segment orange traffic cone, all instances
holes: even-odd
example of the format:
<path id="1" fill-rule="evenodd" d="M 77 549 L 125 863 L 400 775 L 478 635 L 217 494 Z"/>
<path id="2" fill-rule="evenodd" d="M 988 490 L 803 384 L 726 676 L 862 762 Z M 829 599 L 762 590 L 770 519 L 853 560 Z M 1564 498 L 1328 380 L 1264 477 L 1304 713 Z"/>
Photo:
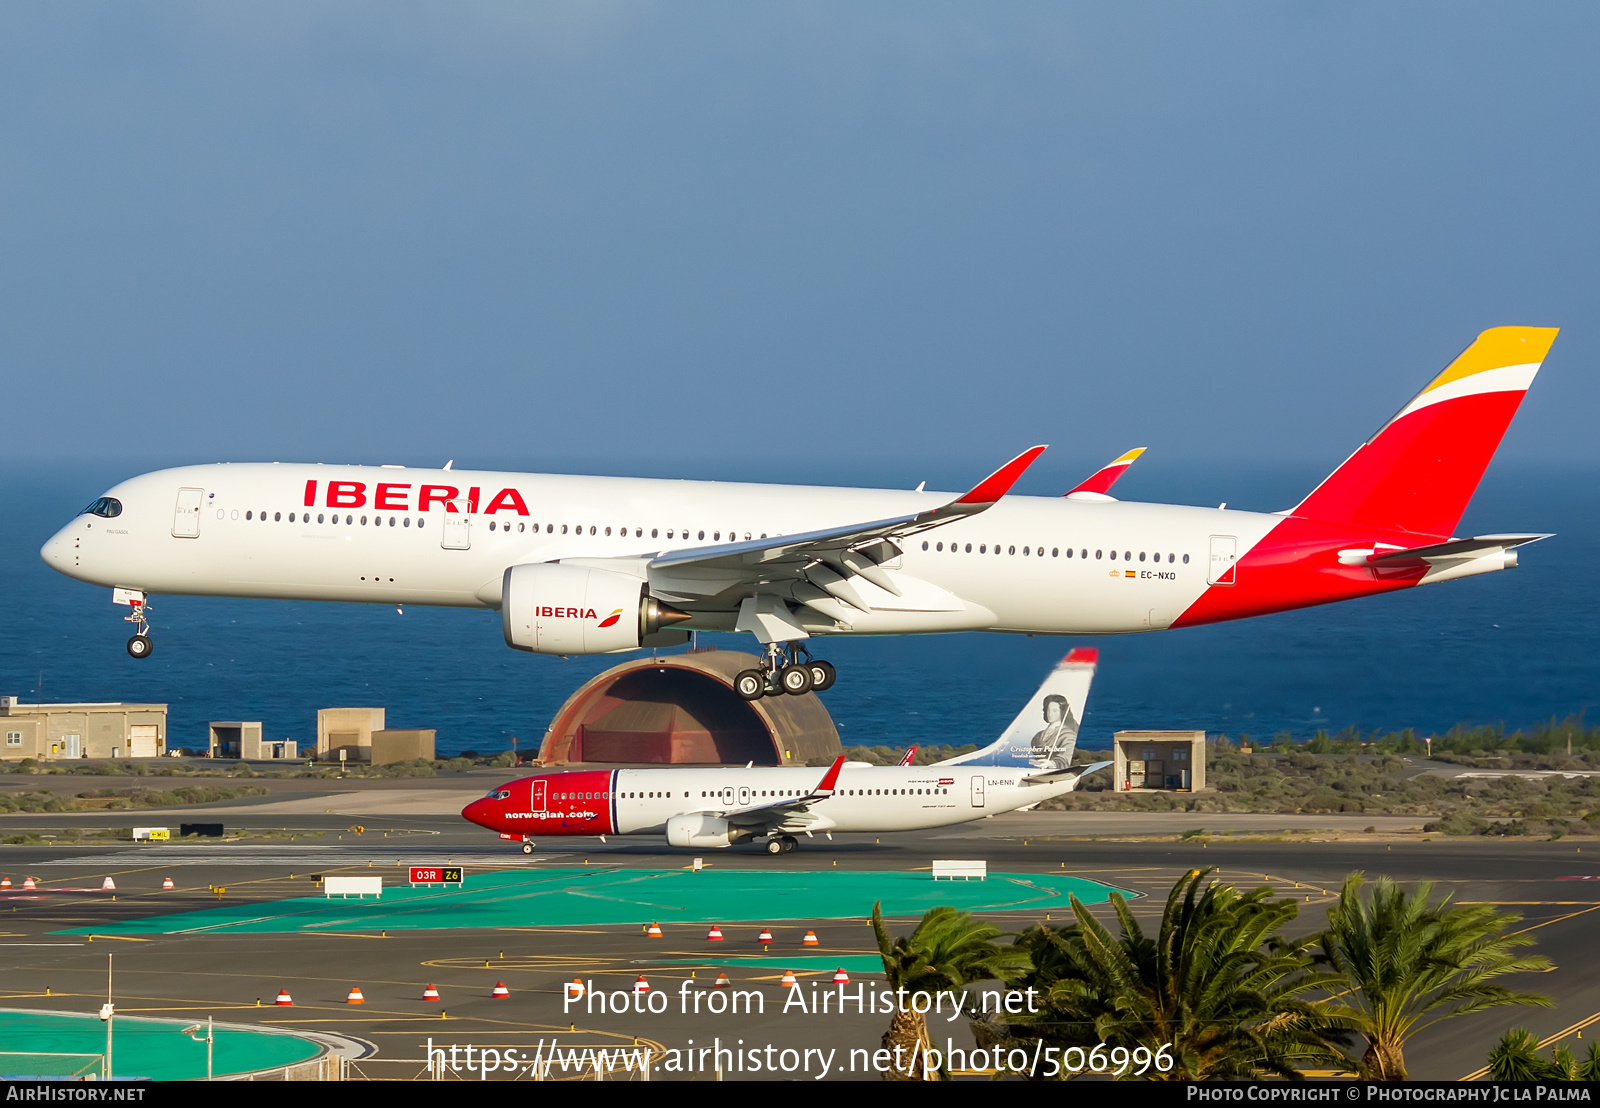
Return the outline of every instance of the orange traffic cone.
<path id="1" fill-rule="evenodd" d="M 364 1004 L 364 997 L 359 987 L 353 987 L 347 997 L 347 1004 Z"/>
<path id="2" fill-rule="evenodd" d="M 797 985 L 797 980 L 792 970 L 786 970 L 780 982 L 780 986 L 788 987 Z"/>
<path id="3" fill-rule="evenodd" d="M 23 890 L 35 890 L 37 887 L 34 877 L 29 876 L 25 878 L 22 886 Z"/>
<path id="4" fill-rule="evenodd" d="M 772 934 L 768 928 L 764 927 L 758 936 L 758 942 L 765 944 L 774 942 Z"/>
<path id="5" fill-rule="evenodd" d="M 101 891 L 116 891 L 116 886 L 113 880 L 110 876 L 104 878 L 101 888 Z"/>
<path id="6" fill-rule="evenodd" d="M 814 931 L 808 930 L 805 934 L 802 940 L 802 945 L 814 946 L 819 945 L 819 941 Z"/>
<path id="7" fill-rule="evenodd" d="M 9 877 L 0 878 L 0 889 L 8 889 L 12 887 L 12 883 Z"/>
<path id="8" fill-rule="evenodd" d="M 719 972 L 717 977 L 713 984 L 712 988 L 725 988 L 730 986 L 731 982 L 725 972 Z"/>
<path id="9" fill-rule="evenodd" d="M 277 1006 L 293 1006 L 292 998 L 289 992 L 285 989 L 281 989 L 274 1003 Z"/>
<path id="10" fill-rule="evenodd" d="M 642 973 L 637 979 L 634 986 L 634 992 L 637 994 L 644 994 L 650 992 L 650 985 Z"/>
<path id="11" fill-rule="evenodd" d="M 658 923 L 652 922 L 646 930 L 647 937 L 662 937 L 663 933 L 661 928 Z"/>
<path id="12" fill-rule="evenodd" d="M 833 983 L 840 984 L 848 983 L 849 979 L 848 975 L 843 967 L 839 967 L 834 974 L 832 979 Z"/>
<path id="13" fill-rule="evenodd" d="M 434 985 L 428 983 L 421 998 L 425 1001 L 438 1001 L 441 999 L 438 991 Z"/>
<path id="14" fill-rule="evenodd" d="M 175 885 L 171 877 L 165 877 L 161 887 L 164 890 L 171 890 L 175 888 Z"/>
<path id="15" fill-rule="evenodd" d="M 509 990 L 503 981 L 497 983 L 491 993 L 492 998 L 504 999 L 508 999 L 510 995 Z"/>
<path id="16" fill-rule="evenodd" d="M 708 941 L 723 941 L 724 937 L 718 924 L 713 924 L 707 936 Z"/>

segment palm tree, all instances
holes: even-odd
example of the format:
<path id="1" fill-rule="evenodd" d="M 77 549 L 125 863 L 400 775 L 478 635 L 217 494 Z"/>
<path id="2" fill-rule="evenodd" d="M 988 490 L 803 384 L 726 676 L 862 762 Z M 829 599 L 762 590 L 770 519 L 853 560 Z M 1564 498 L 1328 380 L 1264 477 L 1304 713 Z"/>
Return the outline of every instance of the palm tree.
<path id="1" fill-rule="evenodd" d="M 1526 1028 L 1516 1028 L 1506 1032 L 1489 1054 L 1489 1073 L 1495 1081 L 1538 1081 L 1543 1080 L 1595 1082 L 1600 1079 L 1600 1042 L 1590 1042 L 1584 1061 L 1580 1063 L 1565 1044 L 1556 1048 L 1548 1061 L 1537 1054 L 1539 1044 L 1535 1035 Z"/>
<path id="2" fill-rule="evenodd" d="M 909 995 L 919 991 L 956 990 L 971 982 L 986 980 L 1009 981 L 1029 970 L 1028 954 L 1017 946 L 994 943 L 1002 933 L 990 923 L 974 920 L 970 913 L 939 906 L 927 912 L 910 935 L 890 938 L 878 901 L 873 908 L 872 921 L 889 988 L 907 990 Z M 900 1004 L 881 1043 L 899 1062 L 885 1075 L 891 1079 L 920 1080 L 925 1076 L 921 1060 L 930 1046 L 925 1016 Z"/>
<path id="3" fill-rule="evenodd" d="M 1315 970 L 1310 947 L 1315 940 L 1285 941 L 1278 932 L 1298 914 L 1293 900 L 1271 900 L 1268 887 L 1241 893 L 1231 886 L 1206 881 L 1211 870 L 1191 871 L 1172 888 L 1156 936 L 1147 937 L 1120 894 L 1111 897 L 1121 934 L 1116 938 L 1073 897 L 1074 922 L 1059 929 L 1036 926 L 1018 938 L 1034 962 L 1034 972 L 1016 983 L 1041 991 L 1043 1013 L 1011 1020 L 1003 1031 L 1023 1041 L 1042 1039 L 1058 1048 L 1106 1046 L 1150 1050 L 1168 1043 L 1173 1065 L 1165 1072 L 1149 1066 L 1143 1077 L 1184 1080 L 1298 1077 L 1304 1066 L 1338 1064 L 1342 1035 L 1306 997 L 1329 980 Z"/>
<path id="4" fill-rule="evenodd" d="M 1369 896 L 1363 896 L 1364 875 L 1355 873 L 1346 878 L 1338 901 L 1328 912 L 1328 929 L 1320 938 L 1326 962 L 1342 980 L 1346 991 L 1328 1003 L 1330 1016 L 1361 1036 L 1368 1045 L 1356 1068 L 1364 1079 L 1407 1080 L 1403 1049 L 1408 1037 L 1440 1020 L 1503 1005 L 1552 1005 L 1548 997 L 1513 991 L 1491 981 L 1504 975 L 1550 968 L 1547 958 L 1515 954 L 1534 940 L 1504 931 L 1521 918 L 1483 905 L 1451 905 L 1447 896 L 1434 903 L 1432 883 L 1422 882 L 1409 894 L 1387 877 L 1377 879 Z"/>

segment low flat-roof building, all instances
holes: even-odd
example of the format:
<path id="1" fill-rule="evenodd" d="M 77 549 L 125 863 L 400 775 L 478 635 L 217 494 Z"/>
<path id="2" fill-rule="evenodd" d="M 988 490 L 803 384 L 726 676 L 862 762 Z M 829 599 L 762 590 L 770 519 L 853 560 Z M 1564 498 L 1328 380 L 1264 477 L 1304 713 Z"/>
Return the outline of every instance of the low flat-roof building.
<path id="1" fill-rule="evenodd" d="M 294 760 L 297 756 L 298 744 L 292 740 L 273 741 L 263 738 L 263 724 L 258 721 L 214 721 L 209 724 L 208 758 L 237 758 L 245 760 Z"/>
<path id="2" fill-rule="evenodd" d="M 1199 791 L 1205 788 L 1205 731 L 1139 731 L 1125 730 L 1114 733 L 1114 788 L 1119 791 Z"/>
<path id="3" fill-rule="evenodd" d="M 167 704 L 98 703 L 75 703 L 21 704 L 16 696 L 0 696 L 0 758 L 7 760 L 35 759 L 152 758 L 166 754 L 167 728 Z"/>
<path id="4" fill-rule="evenodd" d="M 341 749 L 349 762 L 365 762 L 371 759 L 372 733 L 385 729 L 385 708 L 319 708 L 317 716 L 317 734 L 316 757 L 318 761 L 339 761 Z"/>

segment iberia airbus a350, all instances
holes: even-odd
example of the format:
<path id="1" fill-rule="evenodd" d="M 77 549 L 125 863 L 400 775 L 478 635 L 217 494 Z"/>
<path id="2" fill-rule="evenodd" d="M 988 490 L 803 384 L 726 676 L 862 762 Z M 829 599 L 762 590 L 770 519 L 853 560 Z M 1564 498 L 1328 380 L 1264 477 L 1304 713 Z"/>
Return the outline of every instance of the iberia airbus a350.
<path id="1" fill-rule="evenodd" d="M 147 657 L 149 598 L 161 593 L 497 608 L 508 646 L 555 655 L 610 653 L 682 641 L 690 629 L 748 632 L 765 647 L 764 667 L 738 676 L 745 697 L 827 688 L 835 674 L 804 645 L 812 636 L 982 631 L 1078 635 L 1162 630 L 1300 608 L 1510 568 L 1535 533 L 1455 537 L 1454 528 L 1557 333 L 1554 328 L 1502 327 L 1486 331 L 1296 507 L 1271 514 L 1114 501 L 1105 490 L 1131 459 L 1128 455 L 1065 497 L 1005 495 L 1043 447 L 1028 450 L 962 495 L 931 492 L 295 464 L 229 464 L 168 469 L 133 478 L 107 491 L 44 545 L 43 560 L 66 575 L 114 589 L 113 600 L 132 606 L 129 654 Z"/>

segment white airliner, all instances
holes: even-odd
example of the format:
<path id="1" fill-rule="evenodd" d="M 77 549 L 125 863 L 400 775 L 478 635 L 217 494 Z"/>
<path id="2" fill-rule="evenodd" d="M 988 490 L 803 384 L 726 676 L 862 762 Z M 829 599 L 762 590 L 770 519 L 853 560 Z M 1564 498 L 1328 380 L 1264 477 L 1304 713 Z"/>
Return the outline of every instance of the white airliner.
<path id="1" fill-rule="evenodd" d="M 797 834 L 909 831 L 963 823 L 1035 805 L 1075 789 L 1083 776 L 1112 764 L 1070 765 L 1096 664 L 1096 651 L 1079 647 L 1061 661 L 1002 735 L 982 750 L 932 765 L 877 766 L 838 758 L 825 773 L 807 767 L 669 768 L 554 771 L 513 780 L 466 806 L 463 817 L 533 851 L 536 837 L 661 835 L 676 847 L 721 848 L 761 838 L 772 855 L 794 850 Z"/>
<path id="2" fill-rule="evenodd" d="M 763 668 L 738 675 L 744 697 L 827 688 L 835 674 L 804 645 L 811 636 L 981 631 L 1082 635 L 1157 630 L 1254 616 L 1510 568 L 1533 533 L 1457 538 L 1452 532 L 1556 335 L 1555 329 L 1503 326 L 1485 332 L 1295 508 L 1276 513 L 1118 502 L 1105 492 L 1138 453 L 1132 451 L 1062 498 L 1005 495 L 1043 447 L 1031 449 L 964 494 L 906 491 L 301 464 L 229 464 L 168 469 L 133 478 L 107 491 L 44 545 L 43 560 L 66 575 L 112 588 L 114 601 L 132 606 L 129 654 L 147 657 L 149 598 L 162 593 L 498 608 L 508 646 L 555 655 L 609 653 L 683 641 L 689 629 L 749 632 L 766 648 Z"/>

